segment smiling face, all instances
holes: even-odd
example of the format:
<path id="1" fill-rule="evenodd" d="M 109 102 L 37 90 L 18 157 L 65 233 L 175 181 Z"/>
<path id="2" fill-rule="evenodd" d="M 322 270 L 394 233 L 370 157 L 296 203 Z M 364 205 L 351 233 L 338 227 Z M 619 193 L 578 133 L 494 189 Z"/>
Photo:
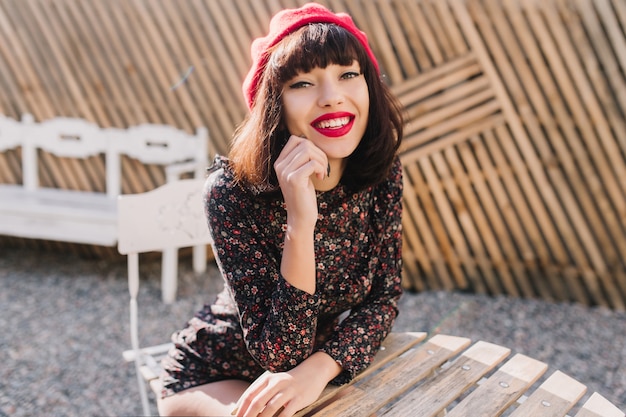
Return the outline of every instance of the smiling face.
<path id="1" fill-rule="evenodd" d="M 277 187 L 277 180 L 273 166 L 292 134 L 306 137 L 327 154 L 333 175 L 343 175 L 348 167 L 348 176 L 341 176 L 353 184 L 367 184 L 350 172 L 360 164 L 357 160 L 367 160 L 369 155 L 379 158 L 375 150 L 388 145 L 385 140 L 379 141 L 381 125 L 390 123 L 385 110 L 389 99 L 382 91 L 380 73 L 363 46 L 356 37 L 343 28 L 329 23 L 312 23 L 298 29 L 267 50 L 268 57 L 260 77 L 257 90 L 250 113 L 234 134 L 229 156 L 240 180 L 269 189 Z M 377 164 L 370 161 L 367 165 L 369 170 L 376 169 Z M 373 112 L 380 113 L 382 117 L 373 117 Z M 364 172 L 359 165 L 358 172 Z"/>
<path id="2" fill-rule="evenodd" d="M 367 127 L 369 107 L 369 95 L 367 83 L 361 71 L 358 61 L 354 60 L 350 65 L 330 64 L 323 68 L 316 67 L 307 72 L 301 72 L 284 83 L 282 94 L 283 110 L 283 119 L 290 134 L 306 137 L 326 153 L 330 161 L 342 160 L 351 155 L 361 141 Z"/>

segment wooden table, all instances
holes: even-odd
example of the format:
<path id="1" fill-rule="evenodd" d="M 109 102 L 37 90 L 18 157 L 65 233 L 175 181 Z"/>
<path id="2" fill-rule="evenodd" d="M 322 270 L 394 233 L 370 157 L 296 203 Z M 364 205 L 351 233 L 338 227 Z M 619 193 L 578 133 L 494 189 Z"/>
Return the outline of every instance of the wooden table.
<path id="1" fill-rule="evenodd" d="M 508 416 L 522 417 L 565 416 L 581 399 L 586 391 L 586 386 L 561 372 L 557 371 L 548 376 L 539 387 L 532 387 L 548 369 L 547 364 L 518 353 L 506 360 L 511 352 L 508 348 L 482 341 L 472 344 L 470 340 L 463 337 L 436 335 L 426 341 L 426 333 L 392 333 L 386 340 L 374 363 L 350 384 L 339 387 L 329 386 L 314 404 L 298 413 L 299 417 L 310 416 L 351 416 L 418 417 L 439 416 L 498 416 L 506 412 Z M 580 407 L 574 417 L 624 417 L 625 413 L 599 394 L 594 392 Z"/>

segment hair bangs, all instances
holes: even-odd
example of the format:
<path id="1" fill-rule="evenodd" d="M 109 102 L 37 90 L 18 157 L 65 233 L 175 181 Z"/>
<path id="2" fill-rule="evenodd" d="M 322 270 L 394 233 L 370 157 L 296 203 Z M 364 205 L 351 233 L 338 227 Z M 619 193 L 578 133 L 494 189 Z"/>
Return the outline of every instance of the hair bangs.
<path id="1" fill-rule="evenodd" d="M 367 59 L 367 55 L 357 39 L 346 30 L 334 24 L 322 23 L 306 25 L 290 35 L 272 54 L 272 59 L 268 63 L 277 74 L 279 83 L 285 82 L 302 72 L 309 72 L 315 68 L 324 68 L 332 64 L 346 66 L 351 65 L 354 60 L 358 61 L 362 69 Z"/>

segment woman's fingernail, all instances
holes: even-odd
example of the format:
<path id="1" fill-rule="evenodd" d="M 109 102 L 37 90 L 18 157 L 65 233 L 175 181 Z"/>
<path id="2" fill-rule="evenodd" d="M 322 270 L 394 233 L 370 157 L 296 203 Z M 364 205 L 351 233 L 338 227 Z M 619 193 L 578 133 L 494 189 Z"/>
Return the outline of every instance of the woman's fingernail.
<path id="1" fill-rule="evenodd" d="M 234 415 L 232 416 L 236 415 L 238 411 L 238 407 L 236 407 L 232 410 L 231 415 Z"/>
<path id="2" fill-rule="evenodd" d="M 328 162 L 327 169 L 327 177 L 329 177 L 331 172 L 331 168 L 329 163 Z"/>

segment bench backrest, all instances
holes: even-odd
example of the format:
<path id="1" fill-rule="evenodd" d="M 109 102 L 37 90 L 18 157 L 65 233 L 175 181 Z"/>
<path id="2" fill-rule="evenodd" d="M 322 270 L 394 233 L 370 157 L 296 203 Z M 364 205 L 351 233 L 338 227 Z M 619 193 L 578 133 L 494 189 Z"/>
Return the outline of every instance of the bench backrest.
<path id="1" fill-rule="evenodd" d="M 0 151 L 21 146 L 22 152 L 23 186 L 30 191 L 39 188 L 38 159 L 38 150 L 40 149 L 60 157 L 83 158 L 104 154 L 106 159 L 106 187 L 108 197 L 115 198 L 121 194 L 121 156 L 126 155 L 146 164 L 167 165 L 189 161 L 205 166 L 208 158 L 208 133 L 206 128 L 198 128 L 195 135 L 189 134 L 172 126 L 145 124 L 131 127 L 127 129 L 113 128 L 102 128 L 83 119 L 59 117 L 36 124 L 31 115 L 24 115 L 21 123 L 9 118 L 0 117 Z"/>
<path id="2" fill-rule="evenodd" d="M 14 119 L 10 118 L 0 115 L 0 152 L 14 148 L 19 147 L 21 143 L 21 133 L 22 127 L 20 123 Z"/>
<path id="3" fill-rule="evenodd" d="M 206 168 L 208 157 L 208 132 L 206 128 L 197 128 L 195 136 L 172 126 L 164 125 L 143 124 L 124 129 L 111 128 L 106 130 L 109 143 L 107 158 L 107 192 L 112 198 L 121 194 L 121 155 L 126 155 L 136 159 L 145 164 L 167 165 L 187 161 L 194 161 L 197 167 Z"/>

